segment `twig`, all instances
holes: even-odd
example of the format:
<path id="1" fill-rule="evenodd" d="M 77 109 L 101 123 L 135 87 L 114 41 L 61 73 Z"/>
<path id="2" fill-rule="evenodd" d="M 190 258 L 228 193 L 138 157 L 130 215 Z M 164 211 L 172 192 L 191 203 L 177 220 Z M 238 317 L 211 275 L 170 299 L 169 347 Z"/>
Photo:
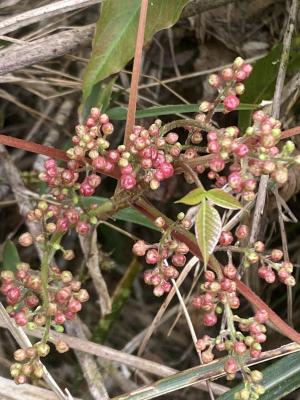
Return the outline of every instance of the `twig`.
<path id="1" fill-rule="evenodd" d="M 37 8 L 32 9 L 23 13 L 10 17 L 0 21 L 0 35 L 4 35 L 8 33 L 16 30 L 22 27 L 27 26 L 33 23 L 38 22 L 46 18 L 52 17 L 56 15 L 65 13 L 74 10 L 93 5 L 101 2 L 103 0 L 60 0 L 62 1 L 52 2 L 47 5 Z"/>
<path id="2" fill-rule="evenodd" d="M 107 286 L 101 272 L 100 267 L 98 250 L 97 245 L 97 230 L 95 227 L 90 234 L 86 236 L 80 236 L 80 242 L 82 250 L 83 251 L 89 273 L 93 281 L 96 290 L 98 294 L 101 312 L 103 317 L 111 312 L 111 300 L 108 291 Z"/>
<path id="3" fill-rule="evenodd" d="M 146 22 L 148 4 L 148 0 L 141 0 L 141 6 L 139 22 L 136 43 L 134 60 L 132 77 L 130 91 L 127 117 L 125 130 L 124 143 L 127 147 L 129 139 L 129 136 L 132 132 L 135 121 L 136 105 L 137 101 L 138 87 L 139 76 L 141 67 L 142 53 L 144 41 L 144 37 Z"/>
<path id="4" fill-rule="evenodd" d="M 6 73 L 18 70 L 25 67 L 47 61 L 73 51 L 79 47 L 90 42 L 92 38 L 94 29 L 94 25 L 89 25 L 87 26 L 68 30 L 51 35 L 28 43 L 24 45 L 15 45 L 14 49 L 9 49 L 1 53 L 0 70 L 0 75 L 6 74 Z"/>
<path id="5" fill-rule="evenodd" d="M 199 357 L 200 363 L 201 364 L 203 364 L 201 353 L 197 348 L 196 344 L 197 342 L 197 338 L 191 319 L 186 307 L 185 303 L 178 288 L 175 280 L 171 278 L 171 281 L 175 290 L 180 303 L 187 322 L 194 344 L 196 350 Z M 214 398 L 214 394 L 213 394 L 209 380 L 206 380 L 206 383 L 210 397 L 213 400 Z"/>

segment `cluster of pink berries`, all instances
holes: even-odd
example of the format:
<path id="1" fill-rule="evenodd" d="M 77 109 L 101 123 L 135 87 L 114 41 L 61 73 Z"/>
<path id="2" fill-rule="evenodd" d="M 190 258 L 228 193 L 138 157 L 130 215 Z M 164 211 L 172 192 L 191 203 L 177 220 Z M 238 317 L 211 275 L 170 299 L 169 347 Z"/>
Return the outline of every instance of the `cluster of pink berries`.
<path id="1" fill-rule="evenodd" d="M 159 244 L 151 245 L 146 244 L 144 241 L 140 240 L 135 243 L 133 247 L 133 252 L 138 256 L 145 256 L 146 264 L 155 265 L 155 268 L 144 271 L 144 280 L 146 284 L 154 286 L 153 294 L 158 297 L 170 291 L 172 286 L 169 280 L 172 279 L 177 279 L 179 273 L 177 268 L 182 268 L 186 263 L 186 255 L 189 251 L 188 246 L 184 243 L 173 239 L 171 234 L 168 230 L 164 231 L 165 221 L 160 216 L 155 222 L 158 227 L 162 229 L 164 233 Z M 191 226 L 191 221 L 179 214 L 179 218 L 182 217 L 180 222 L 181 226 L 188 230 Z"/>
<path id="2" fill-rule="evenodd" d="M 11 375 L 14 379 L 17 384 L 24 384 L 29 378 L 33 379 L 42 378 L 44 374 L 44 370 L 43 366 L 40 362 L 40 358 L 48 355 L 50 351 L 50 347 L 47 343 L 39 342 L 34 345 L 25 349 L 21 348 L 14 352 L 14 358 L 17 362 L 12 364 L 10 368 Z M 60 340 L 55 343 L 56 350 L 60 353 L 65 353 L 69 349 L 68 344 L 61 340 Z"/>
<path id="3" fill-rule="evenodd" d="M 8 305 L 7 310 L 18 326 L 27 326 L 30 330 L 38 326 L 41 327 L 45 326 L 49 318 L 55 329 L 60 331 L 64 330 L 62 326 L 65 321 L 74 319 L 76 315 L 81 309 L 82 303 L 88 300 L 89 296 L 87 291 L 81 287 L 81 282 L 74 279 L 70 271 L 61 271 L 56 267 L 51 267 L 48 284 L 49 298 L 49 303 L 46 310 L 43 305 L 42 292 L 42 284 L 40 272 L 31 270 L 29 264 L 25 263 L 18 263 L 16 273 L 8 270 L 1 271 L 1 275 L 2 284 L 0 289 L 2 294 L 6 296 L 6 301 Z"/>

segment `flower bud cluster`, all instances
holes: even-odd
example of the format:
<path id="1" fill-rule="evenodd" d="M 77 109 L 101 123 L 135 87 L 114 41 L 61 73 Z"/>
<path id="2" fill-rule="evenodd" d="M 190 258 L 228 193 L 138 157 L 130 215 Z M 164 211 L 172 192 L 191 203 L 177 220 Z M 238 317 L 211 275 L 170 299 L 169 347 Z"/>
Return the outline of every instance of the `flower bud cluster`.
<path id="1" fill-rule="evenodd" d="M 16 362 L 11 365 L 10 370 L 11 375 L 14 379 L 17 384 L 21 384 L 26 383 L 28 379 L 38 379 L 42 378 L 44 374 L 44 370 L 43 366 L 40 361 L 40 357 L 45 357 L 49 354 L 50 350 L 50 346 L 42 341 L 37 343 L 30 347 L 24 348 L 26 349 L 20 348 L 14 352 L 14 358 Z M 55 346 L 58 352 L 62 353 L 68 351 L 68 345 L 61 340 L 56 342 Z"/>
<path id="2" fill-rule="evenodd" d="M 292 276 L 293 268 L 293 264 L 288 261 L 282 261 L 283 256 L 283 252 L 278 249 L 273 249 L 270 254 L 265 256 L 260 259 L 260 263 L 261 265 L 258 270 L 258 275 L 268 283 L 274 283 L 276 279 L 276 274 L 277 274 L 279 281 L 283 283 L 288 286 L 295 286 L 296 282 L 294 277 Z"/>
<path id="3" fill-rule="evenodd" d="M 159 217 L 155 222 L 158 227 L 162 229 L 163 235 L 159 244 L 149 245 L 140 240 L 135 243 L 133 247 L 133 253 L 139 256 L 145 256 L 145 260 L 147 264 L 155 266 L 153 269 L 146 270 L 144 273 L 144 280 L 146 284 L 154 286 L 153 294 L 158 297 L 170 291 L 172 286 L 169 279 L 177 279 L 179 273 L 178 268 L 184 267 L 186 263 L 186 256 L 190 250 L 187 245 L 174 239 L 169 229 L 165 229 L 165 221 Z M 184 218 L 180 221 L 180 225 L 184 228 L 189 229 L 191 226 L 191 222 Z"/>
<path id="4" fill-rule="evenodd" d="M 200 286 L 204 293 L 193 298 L 192 303 L 195 308 L 204 311 L 203 322 L 204 326 L 214 326 L 218 320 L 217 315 L 223 313 L 223 304 L 228 303 L 231 309 L 235 309 L 239 308 L 240 302 L 236 290 L 236 284 L 234 280 L 238 274 L 236 268 L 233 264 L 229 264 L 224 267 L 224 276 L 220 281 L 216 276 L 214 272 L 210 270 L 206 270 L 204 274 L 205 282 Z"/>
<path id="5" fill-rule="evenodd" d="M 45 309 L 42 297 L 42 282 L 40 272 L 36 271 L 30 269 L 30 265 L 26 263 L 18 263 L 16 272 L 5 270 L 1 271 L 1 284 L 0 291 L 6 297 L 6 301 L 8 305 L 7 310 L 9 314 L 15 321 L 17 325 L 26 327 L 32 329 L 45 326 L 48 320 L 59 331 L 63 331 L 63 325 L 66 320 L 72 320 L 81 309 L 83 303 L 89 299 L 88 293 L 85 289 L 81 288 L 81 283 L 73 278 L 72 273 L 66 270 L 61 272 L 56 266 L 50 269 L 48 284 L 49 298 L 49 303 Z"/>
<path id="6" fill-rule="evenodd" d="M 46 238 L 55 233 L 67 233 L 70 229 L 74 228 L 79 235 L 87 235 L 90 231 L 93 218 L 89 219 L 88 214 L 84 212 L 84 210 L 76 206 L 76 204 L 70 204 L 69 201 L 54 204 L 43 201 L 38 202 L 37 207 L 29 212 L 27 215 L 27 219 L 31 221 L 43 221 L 45 227 L 44 238 L 33 238 L 28 232 L 22 235 L 19 239 L 19 243 L 23 246 L 28 246 L 32 244 L 34 240 L 38 242 L 43 242 Z"/>
<path id="7" fill-rule="evenodd" d="M 233 111 L 239 106 L 240 102 L 238 96 L 244 93 L 245 88 L 242 82 L 246 80 L 250 75 L 252 71 L 252 66 L 244 61 L 241 57 L 237 57 L 234 61 L 232 66 L 224 69 L 218 74 L 213 74 L 209 76 L 208 81 L 210 85 L 218 90 L 220 99 L 223 103 L 224 107 L 224 112 L 228 112 Z M 207 102 L 202 102 L 200 105 L 200 111 L 205 112 L 209 112 L 214 106 L 214 104 Z"/>

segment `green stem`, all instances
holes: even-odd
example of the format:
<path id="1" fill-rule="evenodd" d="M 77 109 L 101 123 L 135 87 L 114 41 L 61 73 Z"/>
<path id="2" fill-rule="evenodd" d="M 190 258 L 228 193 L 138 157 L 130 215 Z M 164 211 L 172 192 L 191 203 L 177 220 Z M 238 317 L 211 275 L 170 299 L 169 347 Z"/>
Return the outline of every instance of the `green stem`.
<path id="1" fill-rule="evenodd" d="M 50 240 L 46 245 L 45 250 L 42 257 L 41 264 L 41 278 L 42 292 L 43 308 L 45 311 L 47 320 L 46 321 L 45 329 L 43 337 L 41 342 L 47 342 L 49 335 L 50 328 L 51 324 L 51 317 L 47 316 L 47 311 L 49 307 L 49 292 L 48 288 L 49 280 L 49 268 L 51 264 L 53 258 L 57 250 L 55 247 L 55 245 L 59 244 L 63 235 L 62 233 L 58 233 L 53 235 L 53 236 Z"/>

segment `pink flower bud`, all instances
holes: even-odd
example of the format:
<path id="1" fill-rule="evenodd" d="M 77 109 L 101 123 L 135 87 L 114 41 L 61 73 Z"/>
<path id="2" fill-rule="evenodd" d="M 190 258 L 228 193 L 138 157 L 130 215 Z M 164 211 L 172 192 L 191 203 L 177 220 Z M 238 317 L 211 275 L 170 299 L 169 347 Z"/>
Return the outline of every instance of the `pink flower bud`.
<path id="1" fill-rule="evenodd" d="M 113 133 L 114 129 L 113 125 L 111 124 L 113 123 L 108 122 L 104 124 L 103 124 L 101 128 L 102 131 L 104 135 L 109 135 Z"/>
<path id="2" fill-rule="evenodd" d="M 123 189 L 129 190 L 136 186 L 136 179 L 133 175 L 127 174 L 129 175 L 122 175 L 120 179 L 120 184 Z"/>
<path id="3" fill-rule="evenodd" d="M 215 172 L 219 172 L 223 170 L 225 167 L 225 163 L 223 159 L 219 158 L 215 158 L 209 162 L 209 166 L 211 170 Z"/>
<path id="4" fill-rule="evenodd" d="M 203 318 L 203 324 L 206 326 L 214 326 L 217 322 L 217 317 L 215 313 L 216 312 L 209 312 L 211 313 L 206 313 Z"/>
<path id="5" fill-rule="evenodd" d="M 105 124 L 109 122 L 109 118 L 107 114 L 102 114 L 99 119 L 99 121 L 101 124 Z"/>
<path id="6" fill-rule="evenodd" d="M 67 232 L 69 228 L 69 222 L 67 218 L 60 218 L 57 220 L 56 227 L 57 231 L 60 232 Z"/>
<path id="7" fill-rule="evenodd" d="M 18 303 L 21 297 L 21 292 L 20 288 L 16 287 L 13 287 L 7 291 L 6 298 L 8 303 L 12 305 Z"/>
<path id="8" fill-rule="evenodd" d="M 14 318 L 17 325 L 21 326 L 25 326 L 26 325 L 28 321 L 26 316 L 24 312 L 20 311 L 21 312 L 17 312 Z"/>
<path id="9" fill-rule="evenodd" d="M 229 246 L 233 241 L 233 236 L 231 232 L 229 231 L 223 231 L 220 236 L 219 241 L 220 245 L 223 246 Z"/>
<path id="10" fill-rule="evenodd" d="M 81 183 L 80 187 L 80 191 L 81 195 L 85 196 L 86 197 L 92 196 L 95 192 L 95 189 L 91 186 L 90 185 L 86 179 L 85 181 Z"/>
<path id="11" fill-rule="evenodd" d="M 138 240 L 133 246 L 133 253 L 137 255 L 138 256 L 144 256 L 146 253 L 146 249 L 147 251 L 148 245 L 142 240 Z"/>
<path id="12" fill-rule="evenodd" d="M 90 226 L 87 222 L 81 221 L 79 221 L 76 226 L 76 230 L 78 234 L 82 235 L 86 235 L 88 234 L 90 230 Z"/>
<path id="13" fill-rule="evenodd" d="M 224 368 L 225 372 L 227 372 L 229 374 L 234 374 L 236 373 L 238 369 L 238 365 L 236 360 L 234 358 L 230 357 L 225 361 Z"/>
<path id="14" fill-rule="evenodd" d="M 230 96 L 225 97 L 224 102 L 224 106 L 227 111 L 232 111 L 234 110 L 238 107 L 240 103 L 239 99 L 235 96 L 234 95 L 230 95 Z"/>
<path id="15" fill-rule="evenodd" d="M 100 184 L 101 182 L 101 178 L 100 176 L 95 174 L 92 174 L 88 176 L 87 179 L 88 184 L 93 188 L 97 188 Z"/>
<path id="16" fill-rule="evenodd" d="M 82 307 L 82 306 L 80 301 L 75 299 L 71 299 L 68 304 L 67 309 L 69 311 L 73 313 L 76 313 L 80 311 Z"/>
<path id="17" fill-rule="evenodd" d="M 155 249 L 151 249 L 147 251 L 146 256 L 146 262 L 149 264 L 156 264 L 158 261 L 158 251 Z"/>
<path id="18" fill-rule="evenodd" d="M 20 245 L 24 247 L 28 247 L 28 246 L 32 245 L 33 241 L 33 239 L 32 235 L 28 232 L 26 232 L 19 237 L 18 241 Z"/>

